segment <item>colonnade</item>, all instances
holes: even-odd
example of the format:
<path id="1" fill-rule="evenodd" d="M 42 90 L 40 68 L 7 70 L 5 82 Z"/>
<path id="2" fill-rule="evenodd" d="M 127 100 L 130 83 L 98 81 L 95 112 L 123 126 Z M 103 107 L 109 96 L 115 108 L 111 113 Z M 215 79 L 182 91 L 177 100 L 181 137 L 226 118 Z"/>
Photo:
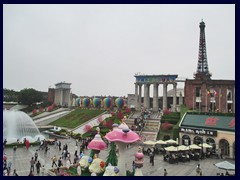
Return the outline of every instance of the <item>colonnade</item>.
<path id="1" fill-rule="evenodd" d="M 150 95 L 149 93 L 150 85 L 153 85 L 153 110 L 154 112 L 158 111 L 159 107 L 158 101 L 159 97 L 158 88 L 160 84 L 163 84 L 163 104 L 162 108 L 163 110 L 168 108 L 167 105 L 167 88 L 169 84 L 172 84 L 173 86 L 173 111 L 176 111 L 176 102 L 177 104 L 176 95 L 177 82 L 172 82 L 154 83 L 142 83 L 136 82 L 135 85 L 135 106 L 137 110 L 140 110 L 141 106 L 142 90 L 142 86 L 144 86 L 144 100 L 143 104 L 144 108 L 150 109 Z"/>

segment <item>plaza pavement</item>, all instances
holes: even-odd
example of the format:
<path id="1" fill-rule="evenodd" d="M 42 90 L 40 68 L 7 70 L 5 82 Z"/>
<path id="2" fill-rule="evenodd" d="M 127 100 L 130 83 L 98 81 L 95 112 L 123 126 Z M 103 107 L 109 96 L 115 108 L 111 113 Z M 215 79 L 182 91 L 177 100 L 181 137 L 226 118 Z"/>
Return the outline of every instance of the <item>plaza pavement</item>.
<path id="1" fill-rule="evenodd" d="M 222 159 L 214 159 L 216 158 L 209 159 L 199 160 L 201 161 L 180 162 L 177 164 L 170 164 L 167 162 L 163 161 L 163 155 L 155 155 L 155 160 L 154 158 L 155 165 L 153 166 L 150 164 L 148 155 L 144 157 L 144 162 L 142 170 L 144 176 L 163 176 L 164 170 L 166 168 L 169 176 L 196 176 L 196 168 L 198 163 L 201 165 L 203 176 L 215 176 L 221 172 L 225 173 L 225 170 L 220 170 L 212 164 L 214 164 L 223 161 Z M 33 146 L 27 150 L 23 147 L 18 148 L 15 155 L 12 148 L 5 148 L 4 152 L 7 154 L 8 160 L 12 161 L 11 176 L 14 168 L 15 169 L 20 176 L 28 176 L 30 169 L 30 163 L 31 157 L 33 157 L 36 150 L 39 146 Z M 51 157 L 56 154 L 59 158 L 61 155 L 61 151 L 55 149 L 54 145 L 50 145 L 50 154 L 45 155 L 44 150 L 40 150 L 38 159 L 42 165 L 44 164 L 46 168 L 44 175 L 47 176 L 47 169 L 51 168 Z M 127 170 L 132 170 L 132 163 L 134 159 L 134 155 L 138 149 L 138 144 L 129 146 L 131 147 L 125 151 L 129 156 L 126 163 Z M 72 156 L 73 161 L 73 155 L 75 151 L 75 144 L 76 144 L 74 139 L 69 140 L 63 139 L 59 139 L 63 144 L 68 143 L 68 148 Z M 108 150 L 104 150 L 100 152 L 99 157 L 105 160 L 108 155 Z M 85 154 L 88 155 L 90 154 L 90 150 L 85 150 Z M 234 164 L 235 164 L 235 160 L 227 160 Z M 78 154 L 79 152 L 79 145 L 78 147 Z M 64 164 L 65 166 L 65 160 L 63 160 Z M 36 169 L 34 174 L 36 175 Z"/>

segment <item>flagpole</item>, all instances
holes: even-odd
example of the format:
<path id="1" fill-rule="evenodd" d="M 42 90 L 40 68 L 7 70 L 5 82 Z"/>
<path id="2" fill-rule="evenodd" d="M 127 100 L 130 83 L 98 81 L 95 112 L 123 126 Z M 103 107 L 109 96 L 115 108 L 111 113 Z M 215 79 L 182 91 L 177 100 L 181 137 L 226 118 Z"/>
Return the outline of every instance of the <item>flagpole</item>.
<path id="1" fill-rule="evenodd" d="M 219 89 L 219 95 L 218 93 L 219 97 L 219 112 L 221 112 L 221 97 L 220 99 L 221 95 L 221 89 Z"/>
<path id="2" fill-rule="evenodd" d="M 206 88 L 206 112 L 208 112 L 207 107 L 207 102 L 208 90 Z"/>

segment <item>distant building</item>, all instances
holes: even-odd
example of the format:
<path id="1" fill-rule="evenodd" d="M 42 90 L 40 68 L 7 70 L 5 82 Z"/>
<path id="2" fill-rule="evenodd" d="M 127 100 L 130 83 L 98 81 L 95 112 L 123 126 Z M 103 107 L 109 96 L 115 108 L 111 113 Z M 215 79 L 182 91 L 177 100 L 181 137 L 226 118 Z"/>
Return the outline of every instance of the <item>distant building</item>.
<path id="1" fill-rule="evenodd" d="M 48 91 L 48 102 L 54 103 L 55 93 L 55 89 L 53 88 L 49 88 Z"/>
<path id="2" fill-rule="evenodd" d="M 204 142 L 212 146 L 212 150 L 217 152 L 227 158 L 235 158 L 235 117 L 233 113 L 226 114 L 224 113 L 211 113 L 187 112 L 183 117 L 179 125 L 179 143 L 188 146 L 194 144 L 200 145 L 201 146 Z"/>
<path id="3" fill-rule="evenodd" d="M 213 111 L 220 112 L 235 112 L 235 80 L 212 80 L 211 78 L 212 74 L 209 71 L 207 60 L 206 46 L 205 37 L 205 23 L 202 21 L 200 24 L 200 34 L 199 51 L 197 71 L 194 75 L 194 79 L 186 79 L 185 83 L 184 94 L 185 94 L 184 99 L 184 103 L 189 109 L 198 110 L 202 112 L 209 112 L 207 111 L 215 112 Z"/>
<path id="4" fill-rule="evenodd" d="M 70 87 L 71 83 L 60 82 L 60 83 L 55 84 L 55 90 L 54 103 L 57 105 L 63 106 L 67 106 L 67 107 L 71 106 L 70 96 L 71 92 L 70 94 L 71 89 Z"/>

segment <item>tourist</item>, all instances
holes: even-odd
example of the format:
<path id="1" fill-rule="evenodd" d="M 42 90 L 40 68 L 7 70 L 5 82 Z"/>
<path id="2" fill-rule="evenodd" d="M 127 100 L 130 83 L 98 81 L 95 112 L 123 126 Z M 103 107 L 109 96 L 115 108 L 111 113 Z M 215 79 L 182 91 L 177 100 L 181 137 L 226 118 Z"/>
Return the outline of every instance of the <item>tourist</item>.
<path id="1" fill-rule="evenodd" d="M 168 174 L 166 169 L 164 169 L 164 176 L 168 176 L 166 175 Z"/>
<path id="2" fill-rule="evenodd" d="M 52 167 L 55 165 L 57 167 L 56 161 L 57 163 L 57 158 L 55 154 L 51 159 L 52 159 Z"/>
<path id="3" fill-rule="evenodd" d="M 38 156 L 38 151 L 37 149 L 34 155 L 35 157 L 35 162 L 37 162 Z"/>
<path id="4" fill-rule="evenodd" d="M 13 151 L 15 156 L 16 152 L 17 146 L 13 146 Z"/>
<path id="5" fill-rule="evenodd" d="M 10 161 L 8 161 L 7 172 L 9 177 L 11 170 L 12 162 Z"/>
<path id="6" fill-rule="evenodd" d="M 3 176 L 8 176 L 8 171 L 6 167 L 4 167 L 3 170 Z"/>
<path id="7" fill-rule="evenodd" d="M 230 175 L 227 169 L 225 175 L 225 176 L 229 176 Z"/>
<path id="8" fill-rule="evenodd" d="M 41 163 L 38 161 L 36 164 L 37 173 L 39 176 L 40 173 Z"/>
<path id="9" fill-rule="evenodd" d="M 59 167 L 63 166 L 62 159 L 62 158 L 61 156 L 58 160 L 58 167 Z"/>
<path id="10" fill-rule="evenodd" d="M 77 151 L 78 147 L 76 143 L 75 150 L 74 156 L 75 155 L 76 156 L 77 155 Z"/>
<path id="11" fill-rule="evenodd" d="M 154 165 L 154 152 L 152 150 L 149 154 L 150 160 L 151 165 L 152 164 L 153 167 Z"/>
<path id="12" fill-rule="evenodd" d="M 7 142 L 6 138 L 5 140 L 4 138 L 3 146 L 4 148 Z"/>
<path id="13" fill-rule="evenodd" d="M 41 147 L 43 150 L 44 143 L 44 142 L 45 141 L 41 140 L 39 148 L 40 151 Z"/>
<path id="14" fill-rule="evenodd" d="M 42 164 L 41 171 L 42 176 L 44 176 L 45 172 L 45 166 L 43 165 Z"/>
<path id="15" fill-rule="evenodd" d="M 33 171 L 30 170 L 30 172 L 28 176 L 34 176 Z"/>
<path id="16" fill-rule="evenodd" d="M 60 139 L 58 143 L 59 151 L 61 151 L 61 143 Z"/>
<path id="17" fill-rule="evenodd" d="M 133 161 L 132 164 L 132 171 L 134 174 L 136 166 L 135 165 L 135 161 Z"/>
<path id="18" fill-rule="evenodd" d="M 79 142 L 82 142 L 82 136 L 83 135 L 79 134 Z"/>
<path id="19" fill-rule="evenodd" d="M 30 161 L 30 171 L 33 171 L 34 173 L 34 163 L 35 165 L 34 157 L 32 157 Z"/>
<path id="20" fill-rule="evenodd" d="M 14 169 L 13 174 L 13 176 L 19 176 L 16 171 L 16 169 Z"/>
<path id="21" fill-rule="evenodd" d="M 201 164 L 198 164 L 196 170 L 196 175 L 199 176 L 200 176 L 201 170 L 202 172 L 200 165 Z"/>

